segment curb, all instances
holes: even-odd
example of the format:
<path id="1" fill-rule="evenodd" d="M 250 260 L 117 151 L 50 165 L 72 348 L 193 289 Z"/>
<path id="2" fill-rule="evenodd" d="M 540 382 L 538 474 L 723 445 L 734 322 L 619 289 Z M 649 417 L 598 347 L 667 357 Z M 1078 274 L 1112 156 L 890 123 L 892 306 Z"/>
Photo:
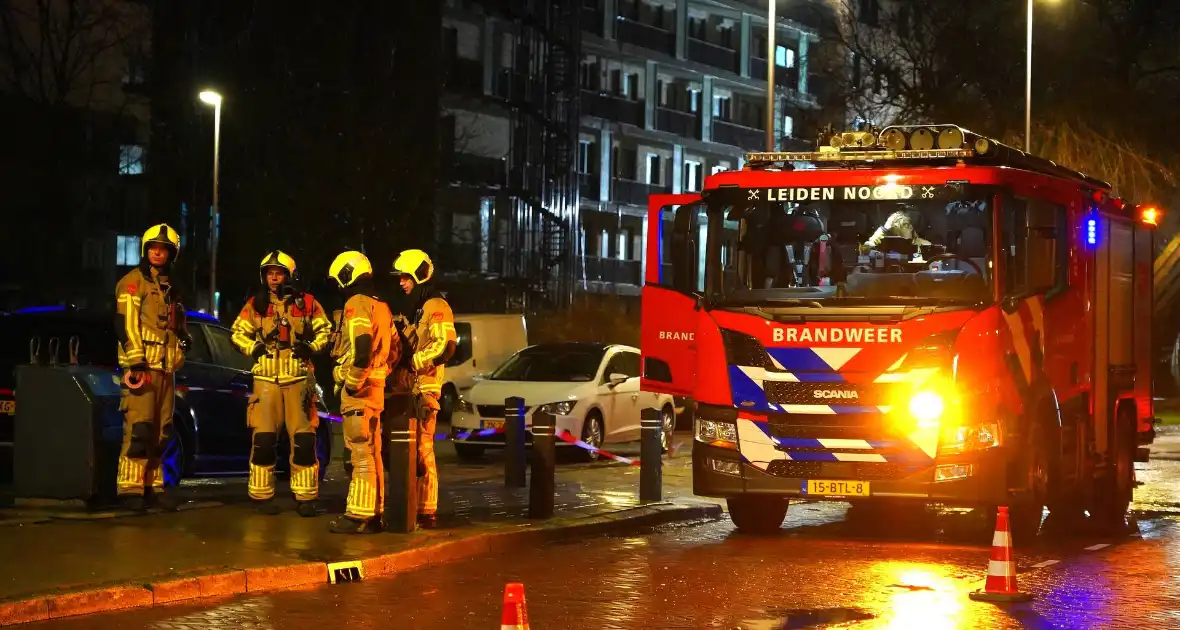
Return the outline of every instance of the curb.
<path id="1" fill-rule="evenodd" d="M 231 568 L 212 574 L 177 578 L 143 585 L 131 585 L 96 588 L 55 595 L 0 602 L 0 627 L 65 617 L 193 601 L 204 598 L 270 591 L 329 582 L 328 562 L 312 562 L 241 569 Z M 510 549 L 517 546 L 567 537 L 572 534 L 600 534 L 661 525 L 676 522 L 720 518 L 723 509 L 717 504 L 660 502 L 598 516 L 578 518 L 567 525 L 519 524 L 517 529 L 481 533 L 388 554 L 355 559 L 362 564 L 364 577 L 396 574 L 432 564 L 457 560 L 476 555 Z"/>

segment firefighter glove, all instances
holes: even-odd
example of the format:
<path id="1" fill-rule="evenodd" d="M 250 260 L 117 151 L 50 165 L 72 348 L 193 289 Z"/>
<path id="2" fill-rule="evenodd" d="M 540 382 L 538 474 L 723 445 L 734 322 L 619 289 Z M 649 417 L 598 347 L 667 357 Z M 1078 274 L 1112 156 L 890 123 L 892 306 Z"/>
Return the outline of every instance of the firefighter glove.
<path id="1" fill-rule="evenodd" d="M 303 360 L 310 360 L 313 354 L 312 348 L 305 342 L 300 341 L 295 344 L 292 349 L 292 354 L 296 357 Z"/>
<path id="2" fill-rule="evenodd" d="M 251 354 L 251 358 L 255 360 L 259 359 L 263 356 L 268 354 L 266 348 L 263 344 L 259 343 L 255 345 L 254 349 Z"/>

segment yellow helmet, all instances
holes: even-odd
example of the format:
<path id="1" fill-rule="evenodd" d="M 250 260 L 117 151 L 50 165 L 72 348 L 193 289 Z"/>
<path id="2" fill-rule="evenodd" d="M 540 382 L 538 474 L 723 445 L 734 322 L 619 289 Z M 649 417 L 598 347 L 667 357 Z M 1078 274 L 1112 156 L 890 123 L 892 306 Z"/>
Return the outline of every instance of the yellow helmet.
<path id="1" fill-rule="evenodd" d="M 356 251 L 347 251 L 338 255 L 330 265 L 329 276 L 336 281 L 341 288 L 348 287 L 363 275 L 372 273 L 371 263 L 365 255 Z"/>
<path id="2" fill-rule="evenodd" d="M 393 264 L 394 270 L 400 274 L 405 274 L 411 276 L 417 284 L 423 284 L 431 279 L 435 268 L 430 258 L 424 251 L 417 249 L 411 249 L 401 252 Z"/>
<path id="3" fill-rule="evenodd" d="M 293 258 L 287 254 L 279 250 L 273 250 L 260 262 L 260 275 L 265 285 L 265 271 L 267 267 L 277 267 L 286 271 L 288 275 L 288 279 L 294 279 L 297 269 L 296 264 Z"/>
<path id="4" fill-rule="evenodd" d="M 149 228 L 143 235 L 141 239 L 141 256 L 146 256 L 149 244 L 154 243 L 162 244 L 171 249 L 172 253 L 169 262 L 173 262 L 178 255 L 180 246 L 180 239 L 178 233 L 165 223 L 162 223 Z"/>

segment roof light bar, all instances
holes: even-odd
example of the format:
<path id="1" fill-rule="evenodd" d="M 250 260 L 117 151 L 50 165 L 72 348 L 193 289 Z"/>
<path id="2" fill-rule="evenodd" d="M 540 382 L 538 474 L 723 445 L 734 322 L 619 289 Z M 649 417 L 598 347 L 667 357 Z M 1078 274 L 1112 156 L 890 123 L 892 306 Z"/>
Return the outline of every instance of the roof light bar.
<path id="1" fill-rule="evenodd" d="M 974 157 L 978 154 L 969 149 L 932 149 L 924 150 L 900 149 L 898 150 L 858 150 L 840 151 L 749 153 L 745 154 L 745 163 L 750 164 L 763 164 L 789 162 L 839 162 L 905 159 L 950 159 Z"/>

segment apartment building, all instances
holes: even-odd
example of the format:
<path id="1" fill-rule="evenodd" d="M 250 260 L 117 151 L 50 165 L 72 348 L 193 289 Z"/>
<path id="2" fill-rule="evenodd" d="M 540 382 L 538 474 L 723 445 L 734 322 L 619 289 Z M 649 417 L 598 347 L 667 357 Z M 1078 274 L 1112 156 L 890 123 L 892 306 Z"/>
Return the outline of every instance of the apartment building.
<path id="1" fill-rule="evenodd" d="M 579 197 L 566 249 L 572 257 L 579 291 L 638 294 L 642 281 L 648 195 L 700 191 L 708 174 L 741 167 L 744 151 L 765 149 L 767 64 L 775 65 L 774 134 L 779 148 L 799 148 L 810 144 L 812 131 L 797 128 L 802 113 L 817 106 L 808 65 L 809 51 L 819 43 L 817 30 L 793 19 L 777 19 L 775 51 L 767 55 L 768 30 L 765 1 L 719 0 L 577 0 L 581 35 L 577 98 L 579 118 L 574 158 Z M 515 251 L 497 244 L 512 218 L 495 211 L 506 173 L 513 135 L 503 78 L 519 55 L 513 35 L 515 24 L 483 13 L 479 3 L 450 0 L 444 19 L 446 146 L 454 147 L 447 195 L 440 195 L 440 241 L 452 266 L 495 277 Z"/>

